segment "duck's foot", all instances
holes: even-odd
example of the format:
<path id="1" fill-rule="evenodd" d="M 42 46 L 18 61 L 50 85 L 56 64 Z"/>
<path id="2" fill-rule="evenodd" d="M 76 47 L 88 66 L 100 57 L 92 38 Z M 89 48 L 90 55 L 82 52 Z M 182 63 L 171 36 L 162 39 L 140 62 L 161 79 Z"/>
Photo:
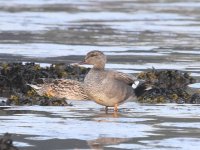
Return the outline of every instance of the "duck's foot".
<path id="1" fill-rule="evenodd" d="M 117 112 L 118 112 L 118 104 L 115 104 L 114 107 L 114 111 Z"/>

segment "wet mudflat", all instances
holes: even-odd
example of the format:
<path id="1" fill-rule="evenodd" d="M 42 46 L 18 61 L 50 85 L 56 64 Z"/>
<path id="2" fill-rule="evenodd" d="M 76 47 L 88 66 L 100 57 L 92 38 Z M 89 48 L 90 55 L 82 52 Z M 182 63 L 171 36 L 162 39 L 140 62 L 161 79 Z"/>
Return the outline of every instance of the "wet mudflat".
<path id="1" fill-rule="evenodd" d="M 33 61 L 41 63 L 49 63 L 64 62 L 68 63 L 80 61 L 87 52 L 94 49 L 103 50 L 108 57 L 109 61 L 106 67 L 126 72 L 135 74 L 153 67 L 157 69 L 177 69 L 189 73 L 198 80 L 200 75 L 199 55 L 200 45 L 200 21 L 199 17 L 200 11 L 200 2 L 196 0 L 192 1 L 183 0 L 179 1 L 164 0 L 160 1 L 154 0 L 137 0 L 133 1 L 111 0 L 89 1 L 39 0 L 30 1 L 22 0 L 5 1 L 0 2 L 0 62 L 10 62 Z M 76 149 L 98 149 L 192 149 L 196 149 L 200 146 L 199 141 L 199 121 L 200 107 L 197 105 L 143 105 L 130 102 L 123 104 L 119 113 L 115 115 L 111 110 L 107 115 L 102 109 L 102 107 L 92 102 L 81 102 L 72 102 L 73 106 L 59 107 L 25 106 L 5 108 L 1 108 L 0 113 L 0 134 L 2 135 L 6 132 L 12 133 L 15 145 L 22 149 Z M 195 84 L 190 87 L 200 88 L 199 84 Z"/>

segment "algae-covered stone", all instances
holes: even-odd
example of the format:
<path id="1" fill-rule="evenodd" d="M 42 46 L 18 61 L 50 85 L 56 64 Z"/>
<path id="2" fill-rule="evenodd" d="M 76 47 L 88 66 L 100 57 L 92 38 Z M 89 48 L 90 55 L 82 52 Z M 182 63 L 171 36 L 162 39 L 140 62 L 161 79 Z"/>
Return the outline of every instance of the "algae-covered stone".
<path id="1" fill-rule="evenodd" d="M 196 103 L 198 98 L 191 93 L 187 91 L 187 85 L 195 82 L 195 79 L 192 77 L 187 73 L 176 70 L 160 70 L 152 69 L 152 70 L 145 72 L 143 72 L 138 75 L 138 79 L 140 79 L 144 80 L 144 84 L 150 86 L 151 86 L 151 88 L 143 93 L 138 97 L 138 101 L 142 103 Z M 143 85 L 138 85 L 141 86 Z"/>
<path id="2" fill-rule="evenodd" d="M 11 138 L 11 134 L 5 133 L 1 139 L 0 137 L 0 150 L 18 150 L 18 148 L 13 145 L 13 140 Z"/>
<path id="3" fill-rule="evenodd" d="M 200 104 L 200 93 L 194 93 L 191 98 L 190 103 L 195 104 Z"/>
<path id="4" fill-rule="evenodd" d="M 175 70 L 160 70 L 152 69 L 152 70 L 145 72 L 143 72 L 138 75 L 138 79 L 139 79 L 145 80 L 145 82 L 151 83 L 155 86 L 162 88 L 170 88 L 174 89 L 179 88 L 187 88 L 185 87 L 189 84 L 195 83 L 197 81 L 187 73 L 181 71 Z"/>

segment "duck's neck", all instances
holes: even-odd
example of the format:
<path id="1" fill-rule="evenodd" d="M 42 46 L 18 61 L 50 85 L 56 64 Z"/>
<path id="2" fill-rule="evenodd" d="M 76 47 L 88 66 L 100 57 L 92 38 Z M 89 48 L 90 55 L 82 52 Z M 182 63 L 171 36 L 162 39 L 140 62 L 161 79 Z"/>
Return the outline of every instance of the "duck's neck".
<path id="1" fill-rule="evenodd" d="M 105 66 L 105 63 L 103 62 L 99 63 L 97 63 L 93 65 L 93 68 L 96 69 L 100 70 L 104 70 Z"/>

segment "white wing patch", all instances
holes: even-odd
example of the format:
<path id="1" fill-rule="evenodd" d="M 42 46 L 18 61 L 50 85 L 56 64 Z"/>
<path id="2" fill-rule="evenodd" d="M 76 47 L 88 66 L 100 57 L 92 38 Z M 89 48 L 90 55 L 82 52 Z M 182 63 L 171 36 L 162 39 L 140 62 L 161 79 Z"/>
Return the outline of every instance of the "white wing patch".
<path id="1" fill-rule="evenodd" d="M 133 85 L 132 83 L 132 88 L 135 89 L 136 89 L 139 84 L 139 81 L 134 81 Z"/>

